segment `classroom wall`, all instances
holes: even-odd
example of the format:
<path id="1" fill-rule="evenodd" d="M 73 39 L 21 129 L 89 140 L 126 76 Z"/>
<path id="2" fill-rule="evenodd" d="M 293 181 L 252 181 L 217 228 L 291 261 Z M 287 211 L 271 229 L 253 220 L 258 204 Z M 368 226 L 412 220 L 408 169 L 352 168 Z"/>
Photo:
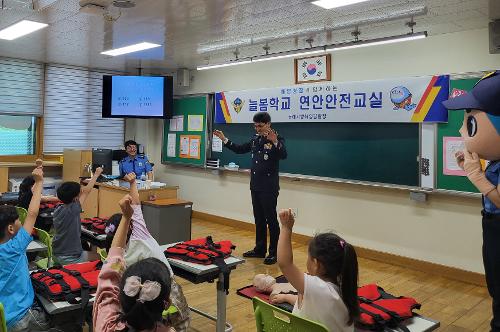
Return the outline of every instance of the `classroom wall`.
<path id="1" fill-rule="evenodd" d="M 322 230 L 335 230 L 355 245 L 385 252 L 482 273 L 480 199 L 455 197 L 433 194 L 424 204 L 409 200 L 409 192 L 353 185 L 282 179 L 278 208 L 294 207 L 298 209 L 296 232 L 309 235 Z M 332 54 L 333 81 L 351 81 L 450 73 L 470 72 L 495 68 L 500 68 L 500 55 L 489 55 L 488 50 L 488 33 L 486 29 L 476 30 L 430 37 L 424 40 L 343 51 Z M 156 163 L 156 179 L 180 186 L 180 197 L 194 202 L 193 209 L 199 211 L 253 223 L 248 175 L 231 173 L 214 174 L 210 171 L 160 165 L 161 156 L 162 126 L 161 121 L 149 120 L 127 120 L 126 137 L 147 141 L 148 156 Z M 176 94 L 187 94 L 293 85 L 293 59 L 285 59 L 193 73 L 190 88 L 177 89 Z M 240 248 L 241 251 L 251 248 Z"/>

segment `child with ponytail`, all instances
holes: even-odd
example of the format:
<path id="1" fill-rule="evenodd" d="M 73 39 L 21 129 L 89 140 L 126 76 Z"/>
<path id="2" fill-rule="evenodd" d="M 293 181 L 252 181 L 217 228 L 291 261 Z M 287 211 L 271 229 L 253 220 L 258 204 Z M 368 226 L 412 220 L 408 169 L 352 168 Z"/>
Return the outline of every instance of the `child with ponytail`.
<path id="1" fill-rule="evenodd" d="M 279 215 L 281 228 L 278 245 L 278 264 L 283 274 L 298 293 L 298 297 L 291 294 L 280 294 L 273 302 L 294 302 L 293 314 L 324 324 L 330 331 L 354 331 L 354 321 L 359 317 L 359 306 L 357 297 L 358 267 L 356 252 L 352 246 L 337 235 L 332 233 L 324 233 L 316 235 L 309 243 L 307 265 L 308 273 L 302 273 L 294 263 L 291 240 L 292 230 L 295 221 L 291 209 L 281 210 Z"/>

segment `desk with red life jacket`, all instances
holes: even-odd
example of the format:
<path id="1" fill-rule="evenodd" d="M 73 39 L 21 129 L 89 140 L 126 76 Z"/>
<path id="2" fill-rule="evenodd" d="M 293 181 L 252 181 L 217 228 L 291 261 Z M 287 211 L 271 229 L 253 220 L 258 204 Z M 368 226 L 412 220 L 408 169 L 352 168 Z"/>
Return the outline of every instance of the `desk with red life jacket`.
<path id="1" fill-rule="evenodd" d="M 217 317 L 210 315 L 195 308 L 190 307 L 190 310 L 212 320 L 216 321 L 216 332 L 232 331 L 232 326 L 226 322 L 226 307 L 227 295 L 225 287 L 227 287 L 229 280 L 225 280 L 225 274 L 229 279 L 231 271 L 235 269 L 238 265 L 244 263 L 246 260 L 233 256 L 231 256 L 223 260 L 230 272 L 223 273 L 219 267 L 214 264 L 206 265 L 196 264 L 191 262 L 168 258 L 170 264 L 175 275 L 183 278 L 195 284 L 206 282 L 212 282 L 216 280 L 217 308 Z M 175 245 L 175 243 L 160 246 L 163 251 L 170 247 Z"/>

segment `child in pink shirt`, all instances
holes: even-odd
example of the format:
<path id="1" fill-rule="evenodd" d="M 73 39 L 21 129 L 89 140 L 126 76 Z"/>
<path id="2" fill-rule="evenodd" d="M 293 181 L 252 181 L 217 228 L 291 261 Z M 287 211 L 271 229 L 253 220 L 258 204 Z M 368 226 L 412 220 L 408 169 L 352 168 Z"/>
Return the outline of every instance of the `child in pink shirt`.
<path id="1" fill-rule="evenodd" d="M 100 272 L 97 292 L 93 310 L 93 326 L 95 331 L 104 332 L 127 331 L 131 328 L 135 331 L 176 332 L 162 319 L 162 312 L 170 306 L 169 298 L 171 287 L 170 273 L 166 266 L 159 260 L 155 258 L 148 258 L 133 264 L 126 269 L 124 258 L 124 249 L 127 239 L 127 235 L 134 210 L 131 205 L 132 199 L 130 195 L 126 195 L 119 203 L 123 214 L 122 218 L 112 242 L 107 259 Z"/>

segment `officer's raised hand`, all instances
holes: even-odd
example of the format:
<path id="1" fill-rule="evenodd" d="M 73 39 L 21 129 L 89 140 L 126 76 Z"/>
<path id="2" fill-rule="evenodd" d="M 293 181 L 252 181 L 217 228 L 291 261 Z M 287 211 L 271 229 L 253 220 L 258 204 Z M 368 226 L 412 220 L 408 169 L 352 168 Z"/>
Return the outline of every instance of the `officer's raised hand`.
<path id="1" fill-rule="evenodd" d="M 268 140 L 275 144 L 278 142 L 277 134 L 273 129 L 269 128 L 269 130 L 265 135 Z"/>
<path id="2" fill-rule="evenodd" d="M 223 132 L 219 130 L 214 130 L 213 134 L 219 138 L 224 141 L 226 138 Z"/>

